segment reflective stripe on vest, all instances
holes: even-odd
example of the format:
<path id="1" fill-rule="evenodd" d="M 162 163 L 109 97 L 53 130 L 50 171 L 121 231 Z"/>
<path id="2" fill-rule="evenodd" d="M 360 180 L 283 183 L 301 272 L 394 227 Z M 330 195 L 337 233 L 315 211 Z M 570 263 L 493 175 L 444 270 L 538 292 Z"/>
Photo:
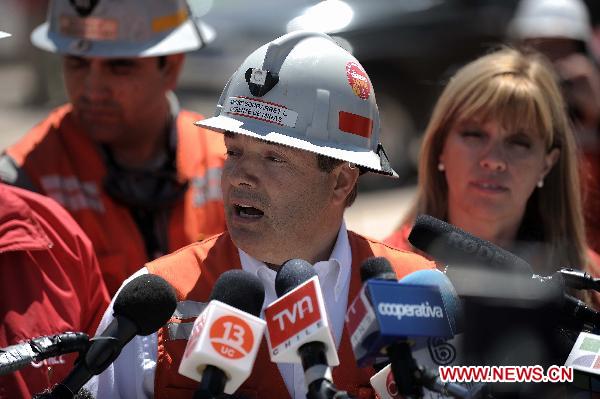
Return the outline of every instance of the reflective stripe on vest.
<path id="1" fill-rule="evenodd" d="M 101 200 L 98 185 L 93 181 L 80 181 L 76 176 L 45 175 L 40 177 L 40 183 L 45 193 L 70 211 L 76 211 L 88 209 L 103 213 L 105 210 Z"/>
<path id="2" fill-rule="evenodd" d="M 220 181 L 222 173 L 222 168 L 207 168 L 205 176 L 197 176 L 192 178 L 191 182 L 194 192 L 193 203 L 194 207 L 199 207 L 208 201 L 220 200 L 222 197 Z"/>
<path id="3" fill-rule="evenodd" d="M 207 303 L 188 300 L 184 301 L 179 301 L 174 312 L 171 320 L 167 323 L 166 328 L 169 340 L 188 340 L 192 330 L 195 321 L 186 322 L 180 321 L 187 319 L 196 318 L 200 315 L 207 305 Z"/>

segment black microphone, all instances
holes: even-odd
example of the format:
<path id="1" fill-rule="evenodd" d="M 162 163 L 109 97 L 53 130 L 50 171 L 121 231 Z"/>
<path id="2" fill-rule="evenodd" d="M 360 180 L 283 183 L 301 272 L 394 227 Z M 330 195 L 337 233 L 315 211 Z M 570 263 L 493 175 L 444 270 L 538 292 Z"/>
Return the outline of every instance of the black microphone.
<path id="1" fill-rule="evenodd" d="M 8 374 L 18 370 L 28 365 L 32 362 L 36 362 L 56 356 L 76 352 L 85 352 L 89 346 L 89 338 L 87 334 L 79 332 L 66 332 L 48 336 L 44 336 L 32 339 L 26 342 L 0 349 L 0 376 Z"/>
<path id="2" fill-rule="evenodd" d="M 502 291 L 510 290 L 531 297 L 539 295 L 536 299 L 543 299 L 557 302 L 562 314 L 562 322 L 567 324 L 589 326 L 595 328 L 600 327 L 600 313 L 589 307 L 584 302 L 565 293 L 565 286 L 582 286 L 594 284 L 583 275 L 575 272 L 559 272 L 549 277 L 541 277 L 533 274 L 531 266 L 523 259 L 487 241 L 476 237 L 450 224 L 428 215 L 419 215 L 408 238 L 409 242 L 418 249 L 430 255 L 436 260 L 449 265 L 447 273 L 460 296 L 483 293 L 495 288 Z M 482 283 L 481 287 L 475 286 L 475 282 Z"/>
<path id="3" fill-rule="evenodd" d="M 589 274 L 583 271 L 571 268 L 563 268 L 553 274 L 553 278 L 560 278 L 565 286 L 576 289 L 589 289 L 594 290 L 600 292 L 600 278 L 594 278 Z"/>
<path id="4" fill-rule="evenodd" d="M 151 274 L 144 274 L 133 279 L 125 285 L 116 297 L 113 308 L 114 319 L 100 335 L 90 339 L 90 346 L 86 354 L 78 360 L 74 368 L 64 380 L 53 388 L 52 393 L 55 398 L 72 398 L 93 375 L 97 375 L 104 371 L 118 356 L 125 345 L 137 335 L 146 336 L 155 332 L 169 320 L 175 310 L 177 302 L 175 292 L 168 282 L 159 276 Z"/>
<path id="5" fill-rule="evenodd" d="M 73 397 L 73 399 L 95 399 L 94 395 L 87 389 L 83 386 Z M 32 396 L 32 399 L 55 399 L 59 396 L 57 396 L 51 392 L 52 391 L 48 389 L 43 392 Z"/>
<path id="6" fill-rule="evenodd" d="M 436 260 L 451 266 L 473 267 L 488 266 L 493 270 L 516 273 L 529 276 L 533 273 L 531 267 L 525 260 L 487 241 L 474 236 L 450 224 L 428 215 L 418 215 L 407 240 L 416 248 L 430 255 Z"/>

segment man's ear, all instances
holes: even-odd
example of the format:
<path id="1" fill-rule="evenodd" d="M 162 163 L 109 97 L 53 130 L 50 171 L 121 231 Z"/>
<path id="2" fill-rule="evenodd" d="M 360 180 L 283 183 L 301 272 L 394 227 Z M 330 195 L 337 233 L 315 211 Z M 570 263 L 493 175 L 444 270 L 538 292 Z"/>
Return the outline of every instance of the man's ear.
<path id="1" fill-rule="evenodd" d="M 345 162 L 336 168 L 331 172 L 335 177 L 333 192 L 333 199 L 335 203 L 343 204 L 344 208 L 346 205 L 346 200 L 349 195 L 354 189 L 359 176 L 359 168 L 351 166 L 348 162 Z"/>
<path id="2" fill-rule="evenodd" d="M 165 55 L 165 63 L 162 67 L 162 71 L 164 79 L 166 90 L 174 90 L 177 84 L 179 76 L 181 72 L 184 62 L 185 58 L 185 54 L 181 53 L 179 54 Z"/>

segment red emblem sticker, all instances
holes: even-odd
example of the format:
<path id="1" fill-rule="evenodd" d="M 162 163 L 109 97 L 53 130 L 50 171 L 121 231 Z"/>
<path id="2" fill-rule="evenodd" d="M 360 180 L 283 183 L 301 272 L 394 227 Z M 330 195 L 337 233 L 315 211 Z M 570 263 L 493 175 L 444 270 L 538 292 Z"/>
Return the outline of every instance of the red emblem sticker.
<path id="1" fill-rule="evenodd" d="M 366 72 L 362 69 L 360 65 L 355 62 L 351 61 L 346 64 L 346 70 L 348 81 L 355 95 L 365 100 L 369 97 L 371 90 L 371 86 Z"/>
<path id="2" fill-rule="evenodd" d="M 247 355 L 251 350 L 254 344 L 254 338 L 251 327 L 242 319 L 233 315 L 228 315 L 219 318 L 213 324 L 210 329 L 210 340 L 213 347 L 219 354 L 228 359 L 239 359 Z"/>

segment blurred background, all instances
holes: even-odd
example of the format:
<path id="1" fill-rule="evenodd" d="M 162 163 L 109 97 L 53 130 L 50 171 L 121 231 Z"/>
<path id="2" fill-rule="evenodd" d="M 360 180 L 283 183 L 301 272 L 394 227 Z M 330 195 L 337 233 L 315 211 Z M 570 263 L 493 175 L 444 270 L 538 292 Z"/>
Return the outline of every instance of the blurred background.
<path id="1" fill-rule="evenodd" d="M 320 30 L 332 35 L 362 63 L 371 79 L 375 89 L 382 119 L 382 140 L 393 166 L 401 178 L 397 180 L 374 176 L 363 176 L 359 186 L 361 193 L 356 204 L 348 210 L 348 225 L 360 232 L 379 238 L 386 237 L 399 222 L 413 196 L 420 139 L 435 101 L 447 79 L 460 66 L 504 42 L 507 25 L 519 0 L 298 0 L 189 0 L 194 16 L 202 19 L 216 30 L 217 38 L 209 47 L 189 54 L 177 92 L 183 107 L 211 116 L 216 102 L 228 78 L 248 54 L 259 46 L 289 31 L 300 29 Z M 52 108 L 65 102 L 59 57 L 34 48 L 29 41 L 30 30 L 45 20 L 47 0 L 0 0 L 0 29 L 12 33 L 13 37 L 0 43 L 0 150 L 12 143 L 44 117 Z M 600 0 L 587 0 L 594 26 L 600 24 Z"/>

